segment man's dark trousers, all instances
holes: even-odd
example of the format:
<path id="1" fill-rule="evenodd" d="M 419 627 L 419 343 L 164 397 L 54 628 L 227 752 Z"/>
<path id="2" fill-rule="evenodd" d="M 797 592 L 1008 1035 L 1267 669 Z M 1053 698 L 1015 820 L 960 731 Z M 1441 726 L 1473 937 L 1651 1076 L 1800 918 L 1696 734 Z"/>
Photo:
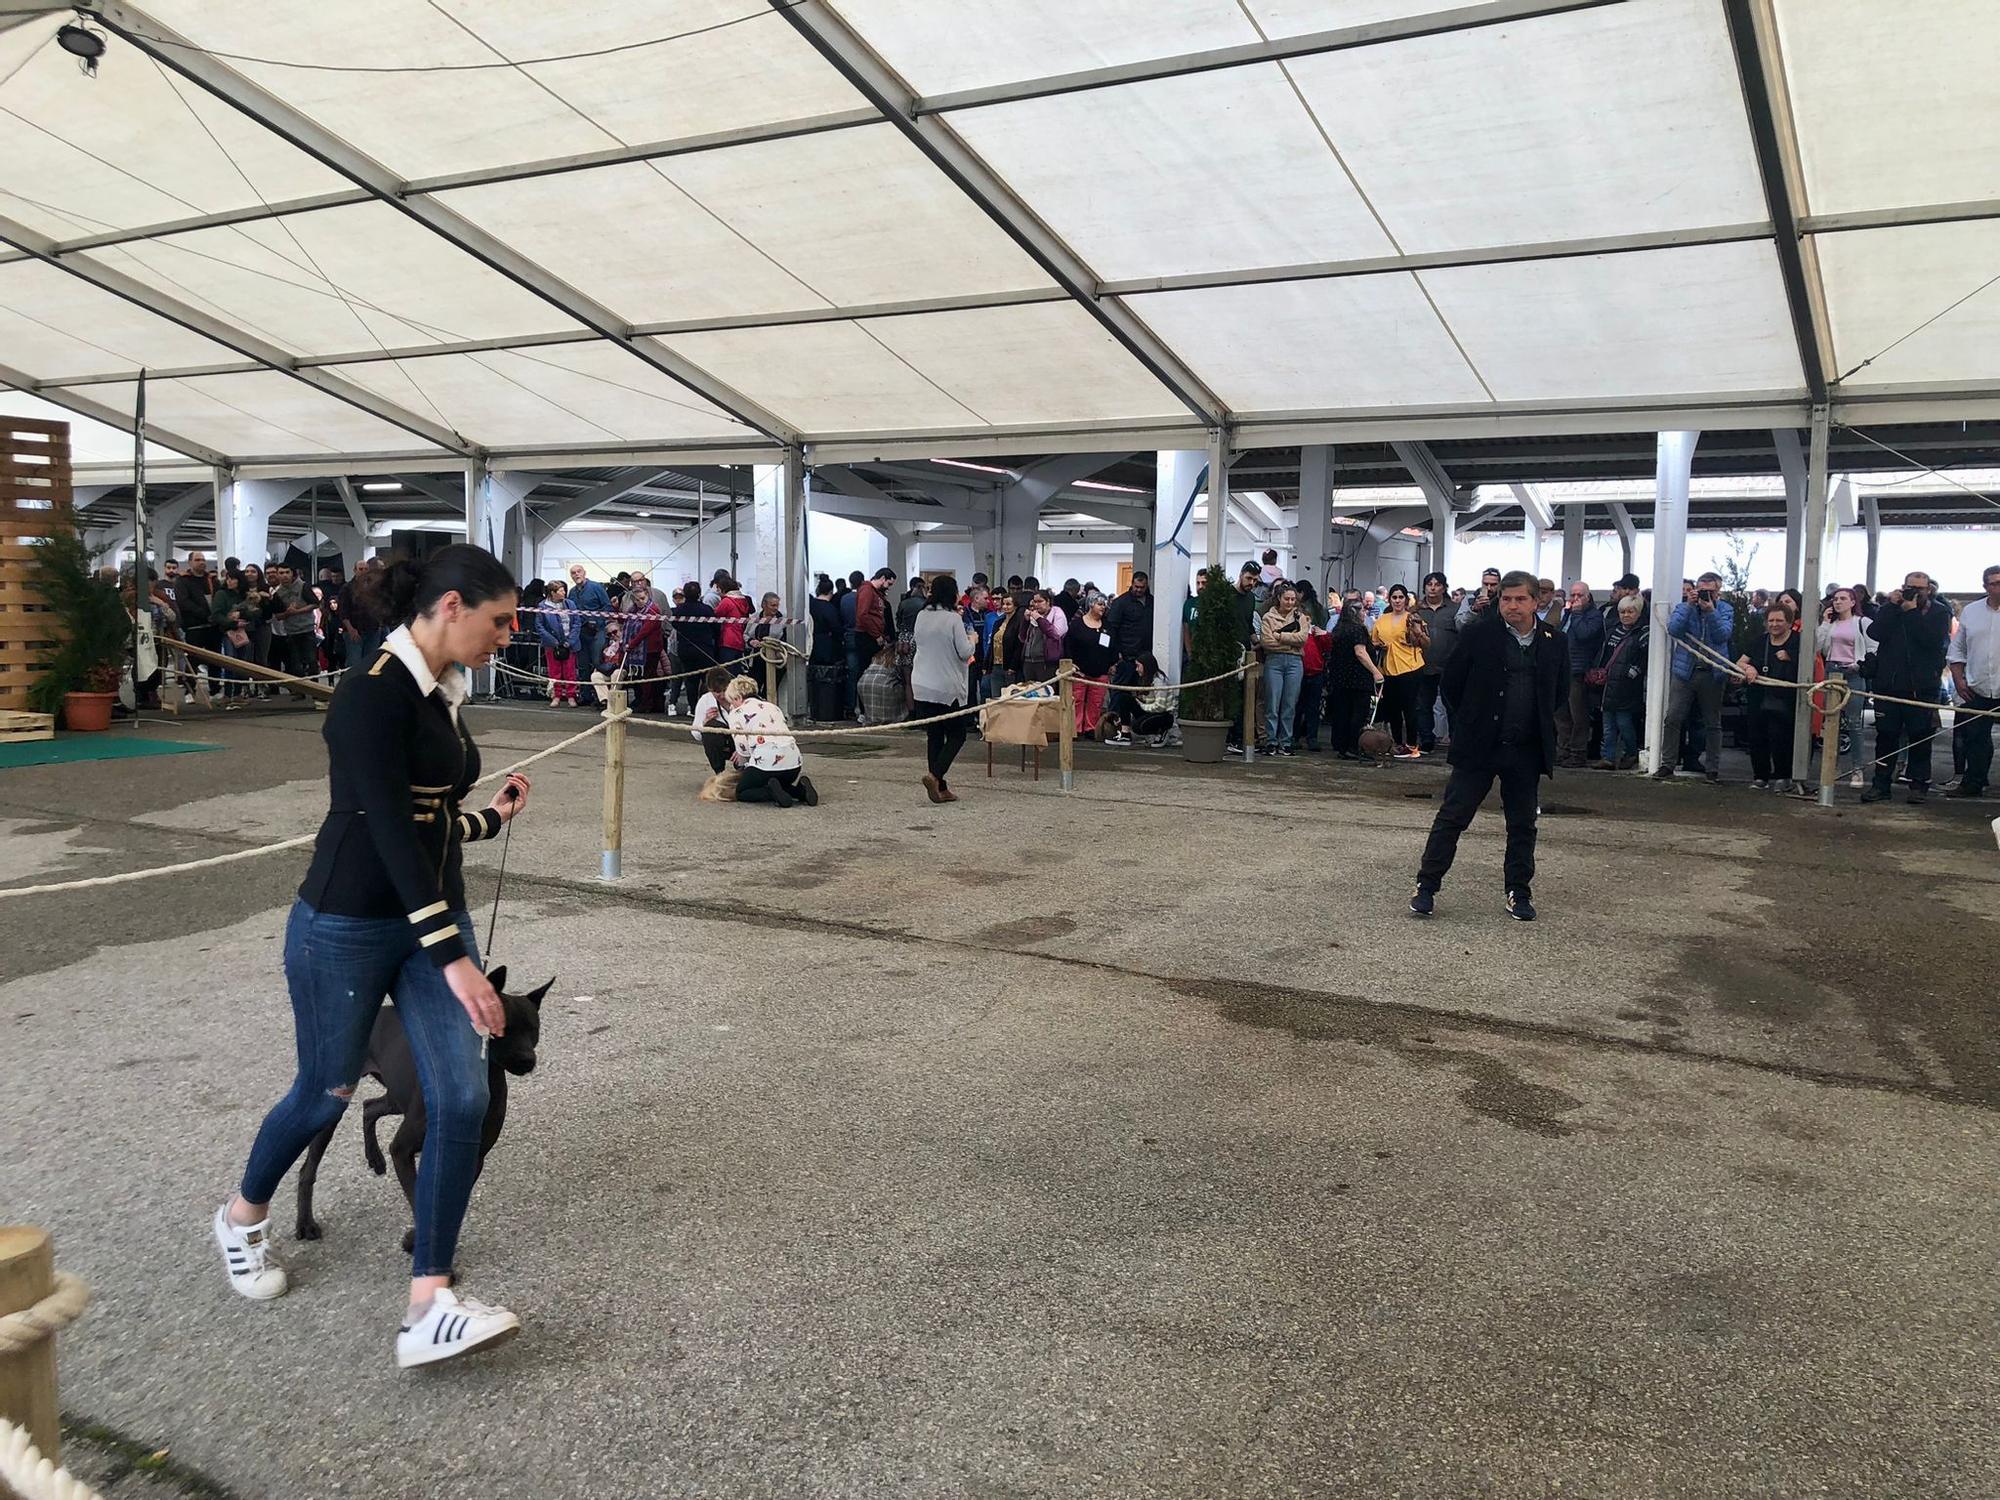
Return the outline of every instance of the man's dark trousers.
<path id="1" fill-rule="evenodd" d="M 1905 704 L 1878 702 L 1876 712 L 1876 740 L 1877 762 L 1873 778 L 1875 787 L 1885 795 L 1893 786 L 1899 750 L 1907 759 L 1907 771 L 1913 789 L 1927 789 L 1931 781 L 1932 737 L 1938 729 L 1938 710 Z"/>
<path id="2" fill-rule="evenodd" d="M 1996 721 L 1989 717 L 1978 717 L 1969 712 L 1955 714 L 1956 723 L 1954 733 L 1962 766 L 1962 786 L 1968 794 L 1981 793 L 1988 787 L 1993 755 L 1992 736 Z M 2000 708 L 2000 699 L 1971 694 L 1965 701 L 1963 709 L 1993 711 Z"/>
<path id="3" fill-rule="evenodd" d="M 1505 889 L 1530 891 L 1535 871 L 1539 781 L 1542 769 L 1537 745 L 1501 745 L 1496 762 L 1481 766 L 1456 766 L 1452 770 L 1421 861 L 1417 883 L 1434 890 L 1440 886 L 1454 860 L 1460 835 L 1471 823 L 1495 780 L 1499 780 L 1506 825 L 1506 844 L 1503 865 Z"/>

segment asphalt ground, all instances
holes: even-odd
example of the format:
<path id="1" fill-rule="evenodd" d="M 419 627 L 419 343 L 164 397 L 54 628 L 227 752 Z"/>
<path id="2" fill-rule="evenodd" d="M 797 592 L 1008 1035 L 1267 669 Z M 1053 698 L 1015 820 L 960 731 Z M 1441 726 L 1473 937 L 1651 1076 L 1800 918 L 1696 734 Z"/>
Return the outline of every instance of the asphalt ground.
<path id="1" fill-rule="evenodd" d="M 808 753 L 825 800 L 818 810 L 696 804 L 700 753 L 684 732 L 631 731 L 623 882 L 597 882 L 603 757 L 597 740 L 536 766 L 533 804 L 511 838 L 494 958 L 550 991 L 538 1073 L 519 1083 L 461 1244 L 467 1290 L 521 1312 L 525 1336 L 483 1359 L 406 1374 L 389 1357 L 406 1271 L 401 1194 L 366 1172 L 351 1123 L 321 1171 L 322 1242 L 289 1244 L 290 1190 L 276 1207 L 295 1290 L 263 1307 L 227 1291 L 206 1228 L 292 1061 L 277 942 L 303 850 L 137 884 L 0 902 L 0 1217 L 45 1225 L 98 1300 L 60 1348 L 78 1455 L 135 1483 L 210 1495 L 1165 1496 L 1994 1496 L 2000 1071 L 1991 967 L 2000 885 L 1988 806 L 1821 810 L 1736 788 L 1571 773 L 1546 786 L 1535 925 L 1500 910 L 1498 805 L 1475 825 L 1429 924 L 1401 912 L 1443 768 L 1354 769 L 1313 758 L 1193 769 L 1171 754 L 1081 748 L 1074 794 L 968 745 L 944 808 L 920 792 L 920 744 L 863 739 Z M 128 731 L 212 740 L 227 752 L 0 773 L 0 883 L 29 883 L 159 865 L 309 831 L 325 803 L 317 714 L 282 707 Z M 581 714 L 479 709 L 472 718 L 492 766 L 582 727 Z M 481 844 L 468 857 L 482 937 L 500 848 Z"/>

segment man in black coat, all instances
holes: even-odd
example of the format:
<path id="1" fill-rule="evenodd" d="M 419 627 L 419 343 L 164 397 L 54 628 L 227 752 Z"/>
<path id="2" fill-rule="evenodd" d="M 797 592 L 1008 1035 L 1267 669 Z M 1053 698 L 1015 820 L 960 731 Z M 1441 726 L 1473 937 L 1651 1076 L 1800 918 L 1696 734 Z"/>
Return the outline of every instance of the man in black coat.
<path id="1" fill-rule="evenodd" d="M 1940 689 L 1952 631 L 1953 616 L 1949 605 L 1936 599 L 1933 581 L 1922 571 L 1912 571 L 1868 624 L 1877 646 L 1871 661 L 1868 686 L 1872 691 L 1929 705 L 1876 702 L 1876 761 L 1872 785 L 1860 796 L 1863 803 L 1887 800 L 1893 787 L 1899 753 L 1907 763 L 1911 803 L 1926 802 L 1931 776 L 1931 746 L 1937 730 Z"/>
<path id="2" fill-rule="evenodd" d="M 1458 842 L 1497 778 L 1500 784 L 1506 827 L 1504 874 L 1507 912 L 1519 921 L 1534 921 L 1532 899 L 1539 778 L 1552 775 L 1557 762 L 1555 709 L 1566 701 L 1570 661 L 1562 633 L 1537 617 L 1537 579 L 1525 571 L 1514 571 L 1501 578 L 1497 610 L 1479 615 L 1460 632 L 1458 645 L 1442 670 L 1442 691 L 1453 732 L 1448 760 L 1452 771 L 1425 848 L 1409 910 L 1419 918 L 1432 915 L 1435 895 L 1453 862 Z"/>

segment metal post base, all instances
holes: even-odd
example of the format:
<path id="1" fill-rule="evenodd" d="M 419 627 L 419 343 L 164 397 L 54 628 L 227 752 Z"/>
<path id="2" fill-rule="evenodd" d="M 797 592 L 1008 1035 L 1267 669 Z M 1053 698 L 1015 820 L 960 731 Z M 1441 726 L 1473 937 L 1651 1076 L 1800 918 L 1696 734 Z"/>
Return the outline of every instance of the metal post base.
<path id="1" fill-rule="evenodd" d="M 1067 793 L 1073 791 L 1073 771 L 1065 770 L 1061 772 L 1061 790 Z"/>
<path id="2" fill-rule="evenodd" d="M 604 850 L 601 857 L 600 879 L 605 881 L 618 880 L 622 875 L 620 850 Z"/>

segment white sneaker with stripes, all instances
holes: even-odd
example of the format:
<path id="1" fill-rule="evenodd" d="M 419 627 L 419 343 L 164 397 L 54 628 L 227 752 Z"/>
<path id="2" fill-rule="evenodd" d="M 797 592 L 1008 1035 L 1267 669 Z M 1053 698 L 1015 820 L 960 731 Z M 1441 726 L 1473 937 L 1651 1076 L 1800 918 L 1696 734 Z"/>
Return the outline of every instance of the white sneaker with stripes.
<path id="1" fill-rule="evenodd" d="M 271 1300 L 284 1294 L 289 1286 L 287 1273 L 270 1248 L 268 1217 L 256 1225 L 244 1226 L 234 1223 L 229 1216 L 229 1204 L 225 1204 L 216 1211 L 213 1222 L 214 1236 L 222 1252 L 231 1288 L 251 1300 Z"/>
<path id="2" fill-rule="evenodd" d="M 438 1290 L 427 1313 L 417 1322 L 400 1329 L 396 1343 L 396 1357 L 399 1367 L 408 1368 L 448 1359 L 480 1348 L 496 1346 L 520 1332 L 519 1317 L 504 1308 L 491 1307 L 446 1288 Z"/>

